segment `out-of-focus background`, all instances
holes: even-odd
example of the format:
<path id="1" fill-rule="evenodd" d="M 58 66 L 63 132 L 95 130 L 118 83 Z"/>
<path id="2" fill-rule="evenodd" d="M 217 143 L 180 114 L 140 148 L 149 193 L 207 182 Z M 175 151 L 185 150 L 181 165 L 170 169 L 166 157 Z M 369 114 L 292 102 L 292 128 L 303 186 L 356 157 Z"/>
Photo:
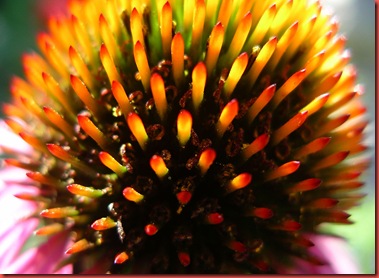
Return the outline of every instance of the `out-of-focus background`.
<path id="1" fill-rule="evenodd" d="M 362 201 L 362 205 L 351 210 L 352 215 L 350 219 L 356 223 L 350 226 L 340 225 L 331 225 L 329 228 L 337 234 L 344 236 L 348 239 L 357 259 L 359 262 L 363 273 L 368 274 L 375 274 L 376 255 L 375 248 L 375 223 L 376 219 L 375 214 L 376 189 L 375 168 L 375 116 L 376 112 L 375 101 L 376 90 L 375 83 L 375 20 L 375 0 L 322 0 L 325 6 L 328 6 L 336 16 L 340 23 L 340 33 L 345 34 L 348 39 L 346 47 L 351 51 L 352 57 L 352 62 L 356 67 L 358 71 L 358 82 L 364 85 L 365 89 L 364 101 L 367 106 L 370 124 L 366 129 L 367 136 L 366 143 L 369 147 L 368 151 L 371 155 L 371 165 L 369 169 L 362 178 L 366 183 L 365 187 L 362 191 L 367 194 L 366 198 Z"/>
<path id="2" fill-rule="evenodd" d="M 340 32 L 348 37 L 347 48 L 351 50 L 352 56 L 352 62 L 358 69 L 358 81 L 365 86 L 364 100 L 367 105 L 371 123 L 367 129 L 367 145 L 369 145 L 372 156 L 372 163 L 368 172 L 362 177 L 366 182 L 366 186 L 362 191 L 368 195 L 360 206 L 351 210 L 351 219 L 357 223 L 349 226 L 330 225 L 327 228 L 346 237 L 362 269 L 362 273 L 369 274 L 375 273 L 375 161 L 374 153 L 375 149 L 375 27 L 375 5 L 374 0 L 322 0 L 323 4 L 328 7 L 337 17 L 340 23 Z M 39 30 L 44 29 L 44 18 L 51 12 L 57 13 L 66 0 L 0 0 L 0 102 L 3 103 L 9 99 L 9 82 L 12 75 L 22 75 L 21 57 L 22 53 L 29 52 L 36 49 L 35 36 Z"/>

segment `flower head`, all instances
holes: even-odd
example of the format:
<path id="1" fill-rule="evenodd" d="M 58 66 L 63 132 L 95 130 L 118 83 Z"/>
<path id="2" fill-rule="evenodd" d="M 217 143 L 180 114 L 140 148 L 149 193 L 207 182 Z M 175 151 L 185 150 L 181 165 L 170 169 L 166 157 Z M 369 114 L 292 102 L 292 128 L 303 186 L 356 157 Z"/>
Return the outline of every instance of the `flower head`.
<path id="1" fill-rule="evenodd" d="M 63 246 L 69 234 L 74 243 L 64 252 L 69 255 L 58 266 L 73 265 L 74 272 L 147 273 L 274 273 L 300 265 L 300 259 L 316 267 L 328 262 L 317 245 L 321 223 L 350 223 L 347 211 L 363 197 L 353 192 L 363 185 L 357 179 L 368 163 L 360 154 L 366 149 L 361 142 L 366 123 L 360 97 L 363 89 L 356 84 L 356 71 L 349 63 L 350 53 L 344 49 L 345 37 L 337 35 L 338 25 L 323 9 L 318 1 L 221 1 L 215 0 L 179 1 L 71 0 L 69 4 L 69 16 L 50 18 L 48 32 L 39 34 L 37 40 L 41 53 L 26 54 L 23 58 L 26 79 L 15 77 L 11 84 L 12 102 L 4 106 L 8 126 L 30 146 L 28 152 L 4 149 L 12 157 L 5 160 L 6 168 L 15 166 L 25 170 L 32 193 L 18 194 L 19 198 L 33 201 L 29 218 L 40 223 L 37 235 L 59 235 Z"/>

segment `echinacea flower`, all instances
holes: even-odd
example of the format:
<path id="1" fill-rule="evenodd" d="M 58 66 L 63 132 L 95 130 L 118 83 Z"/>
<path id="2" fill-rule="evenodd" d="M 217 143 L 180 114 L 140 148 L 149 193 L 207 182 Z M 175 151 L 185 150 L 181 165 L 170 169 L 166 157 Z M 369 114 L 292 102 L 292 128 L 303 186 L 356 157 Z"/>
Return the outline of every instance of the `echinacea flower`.
<path id="1" fill-rule="evenodd" d="M 2 235 L 2 241 L 19 233 L 21 241 L 16 248 L 1 247 L 4 265 L 11 273 L 50 273 L 55 272 L 102 273 L 341 273 L 338 263 L 348 260 L 351 273 L 357 271 L 343 250 L 339 256 L 327 251 L 329 246 L 337 246 L 333 251 L 341 250 L 341 239 L 322 234 L 318 226 L 323 223 L 351 224 L 347 210 L 356 205 L 363 196 L 355 192 L 363 185 L 358 176 L 368 167 L 362 142 L 366 125 L 365 108 L 361 102 L 362 87 L 356 84 L 356 70 L 349 64 L 350 54 L 344 48 L 346 39 L 338 34 L 338 24 L 323 10 L 319 1 L 207 0 L 185 1 L 71 0 L 68 5 L 70 14 L 49 20 L 49 31 L 38 35 L 37 42 L 42 55 L 35 53 L 23 56 L 25 79 L 17 77 L 11 81 L 12 101 L 3 108 L 8 127 L 22 139 L 24 143 L 2 141 L 3 150 L 8 156 L 2 173 L 11 179 L 3 178 L 2 194 L 15 194 L 26 203 L 18 203 L 23 213 L 14 227 L 8 226 Z M 35 234 L 49 238 L 46 242 L 18 254 L 22 245 L 36 228 Z M 48 261 L 43 265 L 32 265 L 37 256 Z M 15 185 L 17 193 L 10 191 Z M 14 217 L 12 208 L 9 217 Z"/>

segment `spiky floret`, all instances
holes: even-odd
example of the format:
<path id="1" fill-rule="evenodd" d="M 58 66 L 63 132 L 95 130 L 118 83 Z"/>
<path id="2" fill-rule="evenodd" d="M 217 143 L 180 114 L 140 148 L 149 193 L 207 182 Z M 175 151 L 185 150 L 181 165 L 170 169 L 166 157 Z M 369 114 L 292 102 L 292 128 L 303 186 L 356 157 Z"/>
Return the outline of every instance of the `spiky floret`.
<path id="1" fill-rule="evenodd" d="M 323 263 L 306 251 L 312 244 L 304 234 L 317 232 L 320 223 L 350 223 L 346 210 L 357 204 L 362 196 L 353 192 L 362 185 L 357 179 L 368 163 L 359 155 L 366 147 L 361 143 L 366 122 L 364 116 L 365 109 L 360 102 L 361 87 L 355 85 L 356 72 L 349 62 L 350 53 L 344 50 L 345 37 L 337 35 L 338 25 L 322 8 L 318 1 L 221 1 L 215 0 L 179 1 L 74 0 L 69 3 L 70 16 L 50 19 L 49 32 L 39 34 L 37 41 L 42 54 L 28 54 L 23 57 L 26 79 L 14 78 L 11 89 L 13 101 L 4 107 L 8 125 L 36 150 L 30 155 L 11 153 L 14 157 L 5 160 L 7 164 L 27 169 L 29 177 L 40 190 L 40 196 L 18 196 L 40 203 L 43 227 L 35 233 L 46 236 L 69 228 L 76 243 L 66 252 L 72 255 L 66 263 L 73 263 L 78 273 L 100 260 L 106 264 L 110 273 L 140 272 L 165 273 L 269 273 L 276 271 L 275 265 L 291 263 L 291 256 L 296 256 L 317 264 Z"/>

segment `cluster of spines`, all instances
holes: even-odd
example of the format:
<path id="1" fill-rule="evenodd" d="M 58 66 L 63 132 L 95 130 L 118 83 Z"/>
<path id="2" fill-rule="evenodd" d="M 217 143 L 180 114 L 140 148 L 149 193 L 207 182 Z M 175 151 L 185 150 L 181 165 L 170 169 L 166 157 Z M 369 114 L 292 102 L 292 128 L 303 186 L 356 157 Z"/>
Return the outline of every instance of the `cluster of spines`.
<path id="1" fill-rule="evenodd" d="M 366 161 L 356 165 L 356 171 L 349 165 L 339 165 L 330 176 L 325 170 L 338 164 L 350 154 L 359 153 L 365 149 L 360 143 L 366 122 L 358 121 L 346 131 L 338 127 L 348 120 L 365 112 L 361 107 L 350 107 L 349 102 L 359 93 L 360 88 L 349 94 L 344 93 L 354 87 L 356 73 L 350 67 L 344 68 L 349 59 L 348 53 L 340 53 L 344 45 L 344 37 L 338 37 L 332 45 L 327 40 L 337 32 L 336 24 L 324 23 L 329 19 L 321 14 L 321 8 L 317 2 L 306 9 L 307 14 L 294 24 L 286 14 L 296 15 L 292 9 L 305 8 L 305 0 L 294 8 L 293 1 L 278 1 L 274 5 L 243 0 L 247 13 L 233 13 L 239 1 L 222 1 L 219 8 L 216 1 L 184 1 L 183 7 L 187 12 L 180 16 L 171 8 L 175 3 L 157 1 L 159 29 L 146 30 L 145 11 L 142 4 L 127 8 L 128 3 L 121 1 L 126 12 L 120 18 L 115 0 L 102 3 L 107 14 L 100 14 L 97 22 L 92 22 L 98 6 L 89 3 L 81 20 L 73 15 L 70 19 L 52 20 L 50 25 L 51 35 L 41 34 L 38 38 L 39 46 L 48 63 L 35 54 L 24 57 L 25 73 L 29 83 L 17 78 L 13 82 L 13 94 L 16 105 L 5 106 L 5 113 L 29 121 L 20 110 L 24 106 L 38 122 L 42 122 L 40 134 L 25 132 L 22 124 L 10 118 L 7 122 L 24 140 L 40 152 L 48 169 L 37 164 L 8 159 L 6 163 L 31 170 L 28 177 L 46 186 L 54 187 L 62 194 L 66 182 L 68 192 L 81 197 L 73 200 L 70 206 L 47 208 L 40 213 L 44 218 L 76 218 L 89 200 L 119 192 L 121 188 L 112 188 L 118 179 L 128 175 L 128 157 L 119 158 L 120 154 L 111 131 L 119 129 L 107 123 L 110 109 L 116 116 L 123 115 L 129 134 L 137 143 L 130 142 L 126 148 L 138 148 L 151 154 L 147 125 L 156 121 L 165 126 L 168 117 L 176 116 L 173 136 L 181 148 L 186 148 L 196 130 L 194 126 L 206 109 L 202 104 L 215 101 L 214 138 L 220 141 L 235 123 L 239 127 L 257 125 L 262 111 L 278 111 L 298 87 L 305 86 L 308 101 L 295 112 L 292 108 L 288 111 L 291 117 L 273 128 L 270 122 L 267 131 L 247 136 L 249 142 L 244 138 L 238 157 L 241 165 L 264 150 L 277 149 L 292 134 L 299 133 L 307 144 L 288 146 L 293 150 L 290 161 L 284 161 L 275 155 L 280 163 L 260 176 L 260 183 L 269 183 L 296 173 L 303 163 L 309 178 L 299 174 L 300 181 L 291 180 L 280 188 L 302 211 L 297 219 L 287 218 L 267 224 L 273 230 L 298 231 L 303 223 L 311 229 L 317 224 L 324 222 L 348 223 L 348 214 L 342 212 L 355 204 L 362 196 L 343 193 L 362 186 L 359 182 L 349 180 L 365 168 Z M 204 177 L 222 152 L 211 145 L 197 152 L 195 159 L 200 177 Z M 228 176 L 223 188 L 226 195 L 252 185 L 255 178 L 248 170 Z M 284 76 L 266 76 L 302 53 L 299 49 L 307 35 L 307 44 L 316 43 L 321 52 L 304 54 L 289 72 L 279 71 Z M 174 108 L 167 98 L 167 79 L 179 90 L 189 90 L 191 102 Z M 158 149 L 147 160 L 151 169 L 159 180 L 166 178 L 171 171 Z M 94 221 L 91 226 L 96 232 L 113 228 L 123 229 L 119 220 L 105 216 Z M 270 219 L 276 214 L 275 209 L 265 206 L 252 208 L 245 215 L 265 220 Z M 131 186 L 121 185 L 124 199 L 139 204 L 146 197 Z M 193 192 L 187 189 L 175 191 L 179 214 L 191 200 Z M 91 248 L 103 241 L 95 243 L 81 237 L 67 252 L 71 254 Z M 224 223 L 224 215 L 219 210 L 205 215 L 205 223 L 216 225 Z M 37 230 L 36 234 L 50 234 L 65 229 L 61 222 Z M 238 253 L 246 253 L 246 245 L 236 240 L 225 242 L 228 248 Z M 75 182 L 82 179 L 81 175 L 94 179 L 101 177 L 98 188 Z M 153 236 L 162 228 L 154 223 L 146 223 L 143 230 L 147 236 Z M 133 252 L 126 250 L 117 254 L 114 263 L 119 264 L 127 261 Z M 82 159 L 76 156 L 93 150 L 85 145 L 88 136 L 96 142 L 93 153 L 88 153 L 89 158 Z M 152 70 L 155 59 L 170 60 L 168 73 L 160 66 Z M 178 251 L 178 259 L 183 266 L 190 265 L 190 253 Z M 141 95 L 145 101 L 147 93 L 153 100 L 153 112 L 141 105 Z M 101 42 L 98 58 L 93 48 L 93 42 Z M 266 268 L 262 260 L 251 262 L 261 270 Z M 82 20 L 94 27 L 89 33 L 85 32 Z M 49 154 L 67 163 L 54 162 L 47 158 Z M 311 135 L 307 135 L 306 122 L 315 129 Z M 158 40 L 161 44 L 156 52 L 152 43 Z M 308 156 L 318 153 L 315 162 L 309 161 Z M 93 168 L 99 162 L 105 167 L 100 171 Z M 337 206 L 337 199 L 341 199 L 340 209 L 329 209 Z M 323 186 L 316 192 L 306 193 L 320 186 L 322 180 Z M 71 10 L 75 13 L 77 2 L 72 2 Z M 261 43 L 267 37 L 267 42 L 260 47 L 252 47 Z M 329 116 L 338 110 L 339 114 L 334 119 Z M 279 86 L 272 81 L 285 79 Z M 70 169 L 81 172 L 78 178 Z M 153 120 L 145 121 L 150 115 L 155 115 Z M 247 100 L 251 101 L 251 106 L 244 106 Z M 114 174 L 100 175 L 109 170 Z M 334 66 L 331 75 L 325 74 Z M 206 39 L 208 48 L 202 49 Z M 34 198 L 24 195 L 20 196 L 25 199 Z M 127 92 L 130 87 L 137 93 Z M 201 36 L 210 33 L 209 39 Z M 225 41 L 232 41 L 228 48 Z M 251 92 L 252 96 L 240 95 L 244 94 Z M 326 33 L 319 39 L 315 36 Z M 45 103 L 42 108 L 36 103 Z M 129 39 L 132 44 L 124 45 Z"/>

